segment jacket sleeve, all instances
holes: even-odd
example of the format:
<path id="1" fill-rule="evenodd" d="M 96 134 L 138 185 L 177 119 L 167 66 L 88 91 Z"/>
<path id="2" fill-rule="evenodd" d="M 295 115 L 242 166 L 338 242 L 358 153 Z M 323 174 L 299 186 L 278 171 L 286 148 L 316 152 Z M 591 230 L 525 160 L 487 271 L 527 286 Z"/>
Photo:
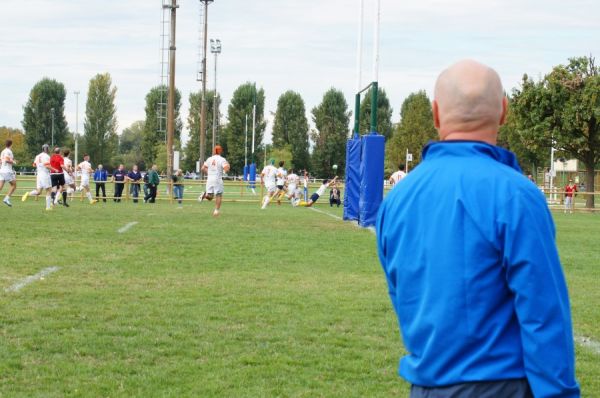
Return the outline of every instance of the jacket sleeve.
<path id="1" fill-rule="evenodd" d="M 520 325 L 524 365 L 527 377 L 535 397 L 579 397 L 580 393 L 578 384 L 575 377 L 574 345 L 568 293 L 555 242 L 555 231 L 553 221 L 544 199 L 540 192 L 528 190 L 518 191 L 506 203 L 500 216 L 499 232 L 504 254 L 503 261 L 509 288 L 513 294 L 515 311 Z"/>

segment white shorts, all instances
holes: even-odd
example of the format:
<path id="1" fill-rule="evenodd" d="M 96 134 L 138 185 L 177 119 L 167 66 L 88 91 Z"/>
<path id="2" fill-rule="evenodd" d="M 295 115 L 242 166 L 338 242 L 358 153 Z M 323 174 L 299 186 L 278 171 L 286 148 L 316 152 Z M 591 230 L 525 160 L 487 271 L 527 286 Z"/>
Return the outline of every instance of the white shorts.
<path id="1" fill-rule="evenodd" d="M 206 187 L 206 193 L 209 194 L 214 194 L 216 195 L 223 194 L 224 190 L 223 181 L 213 181 L 207 180 Z"/>
<path id="2" fill-rule="evenodd" d="M 81 181 L 80 185 L 83 187 L 89 187 L 89 175 L 86 175 L 82 174 L 81 177 Z"/>
<path id="3" fill-rule="evenodd" d="M 271 185 L 269 185 L 265 184 L 265 187 L 268 193 L 273 193 L 277 191 L 277 186 L 275 184 Z"/>
<path id="4" fill-rule="evenodd" d="M 11 182 L 15 180 L 15 172 L 11 170 L 12 171 L 1 171 L 0 174 L 0 181 Z"/>
<path id="5" fill-rule="evenodd" d="M 293 196 L 297 187 L 296 188 L 296 184 L 289 184 L 288 187 L 287 192 L 288 196 Z"/>
<path id="6" fill-rule="evenodd" d="M 38 190 L 49 189 L 52 187 L 50 175 L 48 174 L 38 174 L 36 178 L 36 187 Z"/>
<path id="7" fill-rule="evenodd" d="M 73 176 L 67 173 L 64 173 L 65 183 L 65 185 L 71 185 L 75 183 L 74 180 Z"/>

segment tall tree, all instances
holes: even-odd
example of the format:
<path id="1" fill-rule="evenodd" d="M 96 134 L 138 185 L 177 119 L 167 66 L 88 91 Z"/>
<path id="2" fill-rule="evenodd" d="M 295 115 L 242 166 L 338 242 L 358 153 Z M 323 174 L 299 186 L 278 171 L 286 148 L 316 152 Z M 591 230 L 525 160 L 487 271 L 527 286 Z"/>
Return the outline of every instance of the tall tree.
<path id="1" fill-rule="evenodd" d="M 600 68 L 596 66 L 594 57 L 571 58 L 568 64 L 557 66 L 541 80 L 536 82 L 525 74 L 521 89 L 513 92 L 513 109 L 517 119 L 518 132 L 523 139 L 523 144 L 533 149 L 540 143 L 548 144 L 553 141 L 555 147 L 567 156 L 580 160 L 586 168 L 586 190 L 590 192 L 594 191 L 594 168 L 600 161 L 600 90 Z M 586 195 L 586 207 L 594 208 L 594 195 Z"/>
<path id="2" fill-rule="evenodd" d="M 312 132 L 311 137 L 315 144 L 312 160 L 313 174 L 322 177 L 330 177 L 333 172 L 331 167 L 337 163 L 339 173 L 345 170 L 345 150 L 348 133 L 347 135 L 351 112 L 348 109 L 348 105 L 341 91 L 332 88 L 325 93 L 321 103 L 312 110 L 313 120 L 317 130 Z"/>
<path id="3" fill-rule="evenodd" d="M 395 130 L 394 134 L 391 138 L 386 146 L 386 172 L 390 172 L 397 169 L 399 163 L 405 163 L 406 151 L 413 154 L 413 162 L 410 167 L 416 166 L 421 161 L 421 152 L 423 148 L 429 141 L 437 139 L 437 133 L 433 121 L 431 102 L 424 91 L 419 91 L 409 95 L 404 101 L 401 107 L 400 115 L 401 119 Z"/>
<path id="4" fill-rule="evenodd" d="M 244 163 L 245 125 L 246 115 L 248 115 L 248 162 L 251 162 L 252 118 L 252 111 L 254 99 L 256 97 L 256 124 L 255 147 L 255 162 L 260 165 L 261 154 L 264 154 L 263 137 L 266 126 L 266 122 L 264 119 L 264 114 L 265 94 L 263 89 L 256 89 L 255 84 L 248 82 L 239 86 L 235 91 L 228 107 L 228 125 L 223 131 L 221 138 L 221 142 L 226 156 L 231 166 L 232 173 L 242 174 Z"/>
<path id="5" fill-rule="evenodd" d="M 88 153 L 95 164 L 103 164 L 109 167 L 114 165 L 114 157 L 117 153 L 118 139 L 116 132 L 117 126 L 116 108 L 114 103 L 117 89 L 113 86 L 110 74 L 107 73 L 103 74 L 98 74 L 90 80 L 89 85 L 86 106 L 84 126 L 84 151 Z"/>
<path id="6" fill-rule="evenodd" d="M 292 156 L 292 164 L 295 169 L 308 169 L 310 159 L 309 151 L 308 122 L 306 115 L 305 103 L 300 94 L 290 90 L 286 92 L 279 97 L 273 127 L 273 146 L 277 149 L 281 149 L 288 146 Z"/>
<path id="7" fill-rule="evenodd" d="M 200 128 L 200 116 L 201 92 L 190 93 L 189 98 L 189 112 L 187 120 L 190 135 L 184 150 L 185 156 L 182 163 L 185 170 L 191 171 L 195 170 L 196 163 L 199 159 L 199 147 L 200 138 L 199 134 Z M 206 142 L 207 154 L 213 148 L 212 137 L 213 115 L 214 110 L 213 105 L 215 103 L 214 90 L 206 92 L 207 123 Z M 222 129 L 218 122 L 221 118 L 220 107 L 220 96 L 218 96 L 216 101 L 217 105 L 217 143 L 221 142 Z"/>
<path id="8" fill-rule="evenodd" d="M 68 134 L 67 122 L 64 113 L 64 104 L 66 96 L 66 91 L 64 85 L 56 80 L 45 78 L 34 85 L 30 93 L 28 101 L 24 108 L 24 117 L 22 124 L 25 131 L 25 141 L 29 157 L 34 157 L 40 150 L 43 144 L 51 144 L 52 140 L 52 115 L 54 112 L 54 144 L 60 146 L 64 145 Z"/>
<path id="9" fill-rule="evenodd" d="M 143 170 L 147 168 L 140 150 L 141 144 L 143 140 L 144 130 L 144 121 L 140 120 L 133 123 L 122 131 L 119 141 L 119 153 L 118 157 L 119 163 L 125 164 L 128 169 L 135 164 L 139 166 Z"/>
<path id="10" fill-rule="evenodd" d="M 159 146 L 166 143 L 167 109 L 166 105 L 168 92 L 166 86 L 156 86 L 149 91 L 146 96 L 144 131 L 144 135 L 141 148 L 142 155 L 147 165 L 154 163 L 160 150 L 166 151 L 166 147 Z M 175 120 L 174 143 L 175 148 L 179 149 L 181 145 L 181 133 L 183 125 L 180 117 L 181 97 L 181 93 L 176 88 L 175 95 Z"/>
<path id="11" fill-rule="evenodd" d="M 385 137 L 386 141 L 392 136 L 393 130 L 392 119 L 393 111 L 386 93 L 384 89 L 380 87 L 378 90 L 377 109 L 377 132 Z M 371 103 L 372 87 L 365 94 L 360 106 L 360 132 L 363 133 L 370 132 L 371 112 Z"/>
<path id="12" fill-rule="evenodd" d="M 0 145 L 4 145 L 4 142 L 8 139 L 13 140 L 12 148 L 13 154 L 18 163 L 19 168 L 25 166 L 31 166 L 31 157 L 27 151 L 27 148 L 25 142 L 25 135 L 22 130 L 8 127 L 4 126 L 0 126 Z"/>

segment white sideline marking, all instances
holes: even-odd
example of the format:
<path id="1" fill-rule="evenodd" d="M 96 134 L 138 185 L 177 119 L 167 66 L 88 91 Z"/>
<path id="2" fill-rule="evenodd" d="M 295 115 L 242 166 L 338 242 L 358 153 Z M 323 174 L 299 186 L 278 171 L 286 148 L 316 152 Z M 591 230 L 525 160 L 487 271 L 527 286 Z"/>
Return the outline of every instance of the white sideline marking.
<path id="1" fill-rule="evenodd" d="M 600 342 L 598 342 L 588 337 L 576 334 L 574 337 L 575 342 L 580 345 L 594 352 L 595 354 L 600 355 Z"/>
<path id="2" fill-rule="evenodd" d="M 129 229 L 139 223 L 136 221 L 129 223 L 117 230 L 118 233 L 123 233 L 129 230 Z"/>
<path id="3" fill-rule="evenodd" d="M 50 274 L 59 270 L 59 267 L 53 266 L 54 267 L 49 267 L 42 270 L 36 274 L 27 277 L 19 281 L 7 288 L 5 288 L 5 292 L 9 293 L 12 292 L 16 292 L 20 290 L 24 287 L 31 283 L 42 279 L 46 276 Z"/>
<path id="4" fill-rule="evenodd" d="M 319 213 L 324 214 L 341 221 L 344 221 L 343 218 L 325 211 L 320 210 L 314 207 L 310 207 L 310 209 Z M 373 233 L 375 233 L 375 228 L 371 226 L 371 227 L 364 228 L 359 225 L 356 223 L 352 222 L 351 225 L 352 225 L 363 230 L 366 229 L 372 232 Z"/>

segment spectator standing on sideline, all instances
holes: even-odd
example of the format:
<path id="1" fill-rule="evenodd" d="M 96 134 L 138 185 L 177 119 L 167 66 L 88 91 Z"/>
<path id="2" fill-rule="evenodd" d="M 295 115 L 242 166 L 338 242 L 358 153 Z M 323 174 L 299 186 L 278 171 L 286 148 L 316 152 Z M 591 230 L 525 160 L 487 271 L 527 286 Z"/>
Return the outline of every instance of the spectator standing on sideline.
<path id="1" fill-rule="evenodd" d="M 11 149 L 13 142 L 9 138 L 5 143 L 5 148 L 0 154 L 0 192 L 4 186 L 5 182 L 9 182 L 10 187 L 4 199 L 3 198 L 3 203 L 12 208 L 12 204 L 9 199 L 16 189 L 16 176 L 13 167 L 16 162 L 14 158 L 13 153 Z"/>
<path id="2" fill-rule="evenodd" d="M 114 184 L 114 195 L 113 202 L 121 202 L 122 193 L 124 188 L 125 180 L 127 173 L 125 169 L 123 164 L 120 164 L 117 169 L 113 171 L 113 174 L 111 180 Z"/>
<path id="3" fill-rule="evenodd" d="M 108 177 L 107 173 L 104 169 L 102 164 L 99 164 L 95 172 L 93 177 L 95 182 L 96 188 L 96 200 L 99 201 L 99 197 L 100 189 L 102 192 L 103 202 L 106 202 L 106 190 L 105 185 Z"/>
<path id="4" fill-rule="evenodd" d="M 555 242 L 555 227 L 543 194 L 523 176 L 514 154 L 496 145 L 499 127 L 504 123 L 508 105 L 499 76 L 493 69 L 473 61 L 461 61 L 441 73 L 436 83 L 432 107 L 434 122 L 441 140 L 425 146 L 421 164 L 388 194 L 379 211 L 376 230 L 379 257 L 386 275 L 390 297 L 397 315 L 408 355 L 401 359 L 399 373 L 412 384 L 411 397 L 580 397 L 579 387 L 575 377 L 574 347 L 568 293 Z"/>
<path id="5" fill-rule="evenodd" d="M 183 185 L 184 181 L 184 177 L 183 173 L 181 169 L 178 169 L 175 174 L 172 175 L 173 189 L 173 195 L 175 199 L 177 199 L 179 205 L 183 204 L 182 203 L 184 187 Z"/>
<path id="6" fill-rule="evenodd" d="M 160 178 L 157 171 L 158 169 L 156 164 L 154 164 L 147 174 L 148 178 L 148 194 L 145 196 L 144 201 L 146 203 L 155 203 L 157 192 L 158 186 L 160 182 Z"/>
<path id="7" fill-rule="evenodd" d="M 130 183 L 130 194 L 132 195 L 134 203 L 138 203 L 138 199 L 140 191 L 140 183 L 142 180 L 142 176 L 138 169 L 138 165 L 133 165 L 132 170 L 128 173 L 126 178 Z"/>
<path id="8" fill-rule="evenodd" d="M 576 193 L 578 190 L 576 184 L 574 184 L 572 179 L 569 179 L 569 183 L 564 187 L 565 194 L 564 207 L 565 205 L 564 213 L 566 214 L 568 210 L 571 215 L 573 212 L 573 205 L 574 197 Z"/>

